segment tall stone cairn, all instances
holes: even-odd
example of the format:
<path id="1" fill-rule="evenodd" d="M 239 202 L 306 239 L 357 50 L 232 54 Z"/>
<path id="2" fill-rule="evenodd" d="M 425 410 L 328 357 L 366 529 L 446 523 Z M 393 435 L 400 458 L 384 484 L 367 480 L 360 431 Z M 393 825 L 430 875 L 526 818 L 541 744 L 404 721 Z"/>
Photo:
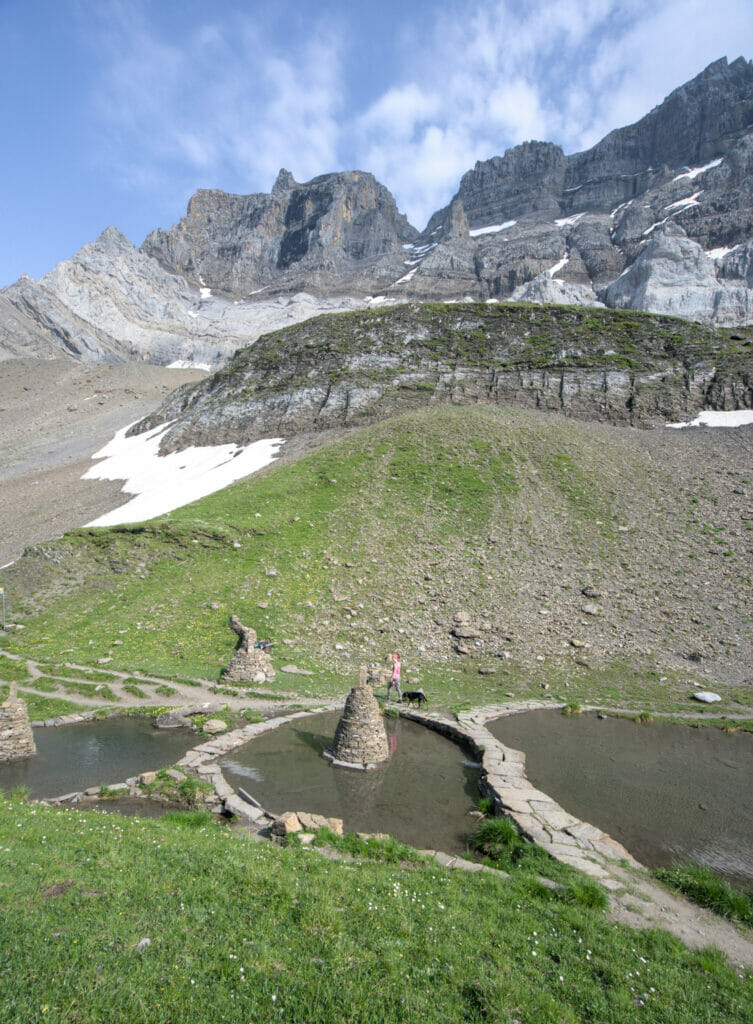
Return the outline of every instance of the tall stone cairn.
<path id="1" fill-rule="evenodd" d="M 8 699 L 0 705 L 0 763 L 18 760 L 36 755 L 36 748 L 25 702 L 17 696 L 17 685 L 12 681 Z"/>
<path id="2" fill-rule="evenodd" d="M 257 633 L 251 628 L 243 626 L 237 616 L 233 615 L 230 620 L 230 627 L 240 638 L 240 643 L 228 668 L 223 671 L 223 680 L 230 682 L 248 682 L 261 683 L 274 681 L 275 673 L 268 653 L 253 646 L 257 641 Z"/>
<path id="3" fill-rule="evenodd" d="M 352 688 L 346 700 L 343 714 L 338 724 L 330 754 L 336 761 L 359 766 L 377 764 L 387 760 L 389 756 L 389 746 L 380 707 L 371 688 L 366 682 L 366 667 L 362 665 L 359 684 Z"/>

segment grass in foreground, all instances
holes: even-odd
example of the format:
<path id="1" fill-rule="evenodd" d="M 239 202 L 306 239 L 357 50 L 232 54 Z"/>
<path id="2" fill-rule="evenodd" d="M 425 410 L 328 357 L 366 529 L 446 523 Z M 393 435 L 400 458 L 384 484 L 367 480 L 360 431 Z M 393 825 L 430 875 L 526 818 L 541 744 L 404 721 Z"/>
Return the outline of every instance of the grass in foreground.
<path id="1" fill-rule="evenodd" d="M 685 861 L 677 864 L 671 868 L 658 870 L 654 873 L 658 879 L 673 888 L 678 890 L 694 902 L 711 910 L 723 917 L 753 927 L 753 891 L 745 892 L 733 888 L 730 883 L 707 866 Z"/>
<path id="2" fill-rule="evenodd" d="M 314 851 L 253 843 L 201 820 L 147 821 L 65 811 L 0 800 L 0 841 L 5 883 L 0 889 L 0 1019 L 6 1024 L 122 1022 L 145 1024 L 291 1021 L 311 1024 L 457 1021 L 538 1024 L 654 1022 L 660 1024 L 753 1020 L 753 975 L 738 976 L 715 952 L 692 953 L 663 932 L 636 933 L 606 922 L 601 911 L 557 902 L 548 891 L 530 891 L 522 881 L 442 870 L 435 862 L 331 862 Z"/>

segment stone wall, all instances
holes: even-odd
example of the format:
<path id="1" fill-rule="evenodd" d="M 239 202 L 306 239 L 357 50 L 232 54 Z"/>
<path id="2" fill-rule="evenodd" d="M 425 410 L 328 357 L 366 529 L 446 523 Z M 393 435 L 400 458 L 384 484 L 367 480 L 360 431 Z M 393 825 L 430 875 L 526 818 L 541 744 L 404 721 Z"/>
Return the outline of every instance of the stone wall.
<path id="1" fill-rule="evenodd" d="M 7 762 L 27 758 L 36 754 L 36 748 L 25 702 L 17 697 L 17 688 L 15 683 L 11 683 L 9 697 L 0 707 L 0 762 Z"/>

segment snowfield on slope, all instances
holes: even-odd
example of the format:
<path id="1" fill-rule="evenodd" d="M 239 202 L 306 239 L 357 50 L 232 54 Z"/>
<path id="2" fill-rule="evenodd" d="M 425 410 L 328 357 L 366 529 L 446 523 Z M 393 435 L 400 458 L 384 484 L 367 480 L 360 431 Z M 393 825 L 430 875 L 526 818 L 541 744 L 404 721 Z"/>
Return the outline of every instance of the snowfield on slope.
<path id="1" fill-rule="evenodd" d="M 274 460 L 284 439 L 263 439 L 246 446 L 227 444 L 215 446 L 192 447 L 162 456 L 158 453 L 162 437 L 170 424 L 164 423 L 142 434 L 129 437 L 125 436 L 133 423 L 120 430 L 106 446 L 91 457 L 103 461 L 91 467 L 81 479 L 124 480 L 123 493 L 134 495 L 132 500 L 90 522 L 87 526 L 111 526 L 147 520 L 166 513 L 222 489 L 230 484 L 267 466 Z"/>
<path id="2" fill-rule="evenodd" d="M 720 411 L 708 410 L 701 413 L 692 421 L 685 423 L 670 423 L 666 426 L 676 429 L 701 426 L 710 427 L 738 427 L 753 424 L 753 410 L 742 410 Z"/>

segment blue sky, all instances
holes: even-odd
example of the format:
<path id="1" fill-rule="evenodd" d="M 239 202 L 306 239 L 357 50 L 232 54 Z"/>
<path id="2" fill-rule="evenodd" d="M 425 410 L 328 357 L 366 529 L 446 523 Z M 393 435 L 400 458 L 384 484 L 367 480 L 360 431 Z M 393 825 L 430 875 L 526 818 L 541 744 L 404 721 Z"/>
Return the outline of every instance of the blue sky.
<path id="1" fill-rule="evenodd" d="M 387 186 L 417 228 L 454 194 L 461 174 L 475 163 L 530 138 L 555 141 L 570 153 L 591 145 L 611 129 L 634 121 L 719 56 L 753 58 L 753 5 L 747 0 L 527 0 L 393 0 L 364 4 L 333 0 L 266 3 L 221 0 L 0 0 L 0 99 L 5 146 L 0 219 L 0 287 L 26 272 L 37 278 L 114 223 L 138 245 L 152 228 L 168 227 L 183 215 L 189 195 L 200 186 L 244 193 L 269 190 L 281 165 L 302 181 L 326 171 L 356 168 L 371 171 Z"/>

